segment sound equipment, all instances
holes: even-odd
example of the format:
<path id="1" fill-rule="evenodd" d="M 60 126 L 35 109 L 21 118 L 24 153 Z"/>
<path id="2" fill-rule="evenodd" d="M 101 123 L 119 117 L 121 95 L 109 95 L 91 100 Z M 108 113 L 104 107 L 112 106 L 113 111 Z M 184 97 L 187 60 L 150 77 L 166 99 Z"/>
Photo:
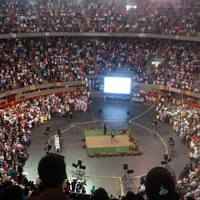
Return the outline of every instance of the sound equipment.
<path id="1" fill-rule="evenodd" d="M 72 163 L 72 166 L 76 168 L 77 168 L 78 164 L 77 166 L 75 163 Z"/>
<path id="2" fill-rule="evenodd" d="M 78 166 L 82 166 L 82 160 L 79 159 L 78 162 L 77 166 L 78 164 Z"/>
<path id="3" fill-rule="evenodd" d="M 128 164 L 123 164 L 123 169 L 126 170 L 128 169 Z"/>
<path id="4" fill-rule="evenodd" d="M 131 174 L 134 173 L 134 170 L 127 170 L 127 174 Z"/>
<path id="5" fill-rule="evenodd" d="M 86 168 L 86 166 L 80 166 L 81 171 L 82 170 L 85 170 Z"/>

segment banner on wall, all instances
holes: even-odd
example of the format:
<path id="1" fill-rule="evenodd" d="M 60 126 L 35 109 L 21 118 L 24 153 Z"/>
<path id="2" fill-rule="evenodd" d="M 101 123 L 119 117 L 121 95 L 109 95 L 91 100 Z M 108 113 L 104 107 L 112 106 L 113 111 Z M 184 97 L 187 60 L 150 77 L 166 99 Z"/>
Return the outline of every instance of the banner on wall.
<path id="1" fill-rule="evenodd" d="M 185 94 L 189 96 L 191 95 L 191 92 L 186 90 L 179 89 L 171 87 L 160 85 L 159 88 L 160 90 L 164 90 L 173 92 L 178 93 Z"/>

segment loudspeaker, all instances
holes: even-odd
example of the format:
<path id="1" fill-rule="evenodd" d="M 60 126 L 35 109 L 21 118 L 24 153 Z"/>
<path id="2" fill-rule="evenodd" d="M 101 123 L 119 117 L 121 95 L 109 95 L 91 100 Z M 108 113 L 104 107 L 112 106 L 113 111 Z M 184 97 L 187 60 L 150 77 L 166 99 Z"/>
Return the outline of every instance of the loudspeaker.
<path id="1" fill-rule="evenodd" d="M 100 114 L 101 114 L 102 110 L 101 109 L 97 112 Z"/>
<path id="2" fill-rule="evenodd" d="M 127 174 L 131 174 L 134 173 L 134 170 L 127 170 Z"/>
<path id="3" fill-rule="evenodd" d="M 78 162 L 77 166 L 78 164 L 78 166 L 82 166 L 82 160 L 79 159 Z"/>
<path id="4" fill-rule="evenodd" d="M 164 160 L 167 161 L 168 159 L 168 154 L 164 154 Z"/>
<path id="5" fill-rule="evenodd" d="M 128 164 L 123 164 L 123 169 L 126 170 L 128 169 Z"/>
<path id="6" fill-rule="evenodd" d="M 127 111 L 127 115 L 130 115 L 130 111 Z"/>

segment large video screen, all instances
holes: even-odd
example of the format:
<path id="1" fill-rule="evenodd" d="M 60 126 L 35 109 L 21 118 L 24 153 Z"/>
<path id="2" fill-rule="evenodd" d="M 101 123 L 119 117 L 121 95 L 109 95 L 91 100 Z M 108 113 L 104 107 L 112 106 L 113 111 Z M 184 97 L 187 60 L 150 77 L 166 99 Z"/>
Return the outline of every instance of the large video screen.
<path id="1" fill-rule="evenodd" d="M 131 90 L 131 78 L 125 77 L 104 77 L 104 93 L 121 94 L 130 94 Z"/>

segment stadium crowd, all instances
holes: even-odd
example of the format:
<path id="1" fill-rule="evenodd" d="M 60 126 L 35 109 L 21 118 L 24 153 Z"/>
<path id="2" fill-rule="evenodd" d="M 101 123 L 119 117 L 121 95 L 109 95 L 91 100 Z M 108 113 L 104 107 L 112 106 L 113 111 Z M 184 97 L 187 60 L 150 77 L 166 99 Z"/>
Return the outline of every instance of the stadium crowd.
<path id="1" fill-rule="evenodd" d="M 197 43 L 187 42 L 168 41 L 148 39 L 119 39 L 115 38 L 111 39 L 88 38 L 84 39 L 76 38 L 67 38 L 62 38 L 30 39 L 22 39 L 22 41 L 14 40 L 2 40 L 0 43 L 0 53 L 1 67 L 0 80 L 1 92 L 27 86 L 53 82 L 84 80 L 86 76 L 98 74 L 103 75 L 116 71 L 121 68 L 127 68 L 133 72 L 133 81 L 138 82 L 166 86 L 199 93 L 199 86 L 200 82 L 199 73 L 200 62 L 198 52 L 199 48 Z M 164 62 L 159 65 L 154 65 L 150 62 L 157 57 L 162 58 Z"/>
<path id="2" fill-rule="evenodd" d="M 127 67 L 134 71 L 133 80 L 136 82 L 140 82 L 149 84 L 160 85 L 176 88 L 183 90 L 187 90 L 199 93 L 200 80 L 199 78 L 200 66 L 198 53 L 196 47 L 197 44 L 192 47 L 192 44 L 188 42 L 161 41 L 149 40 L 146 41 L 138 39 L 134 41 L 119 39 L 121 40 L 111 40 L 107 42 L 102 41 L 98 40 L 97 53 L 97 62 L 100 74 L 107 74 L 111 72 L 116 70 L 116 68 Z M 147 63 L 149 59 L 156 58 L 156 57 L 163 58 L 164 62 L 157 66 Z"/>
<path id="3" fill-rule="evenodd" d="M 189 150 L 188 153 L 189 163 L 185 166 L 177 179 L 176 186 L 178 191 L 184 194 L 185 197 L 192 197 L 195 199 L 200 199 L 200 187 L 199 183 L 200 177 L 200 168 L 199 164 L 200 154 L 199 142 L 200 130 L 200 108 L 193 105 L 192 107 L 190 104 L 183 104 L 180 99 L 173 98 L 169 101 L 163 98 L 156 103 L 156 109 L 157 119 L 162 122 L 169 123 L 172 125 L 174 131 L 187 146 Z"/>
<path id="4" fill-rule="evenodd" d="M 197 43 L 165 40 L 144 39 L 78 38 L 53 38 L 0 40 L 0 86 L 1 92 L 18 88 L 52 82 L 84 80 L 86 76 L 97 73 L 105 75 L 114 71 L 118 68 L 127 67 L 133 72 L 134 81 L 151 84 L 167 86 L 199 93 L 200 84 L 199 69 L 200 64 L 198 54 L 199 48 Z M 149 0 L 138 3 L 137 8 L 133 7 L 127 10 L 125 0 L 110 1 L 106 0 L 87 1 L 41 0 L 28 1 L 22 0 L 3 0 L 1 4 L 0 27 L 1 34 L 12 33 L 58 32 L 62 31 L 71 32 L 122 32 L 151 33 L 196 36 L 199 30 L 199 18 L 198 14 L 200 2 L 193 0 L 181 0 L 174 2 L 165 1 L 153 2 Z M 50 120 L 52 115 L 59 116 L 69 114 L 70 110 L 77 111 L 86 111 L 89 103 L 89 97 L 82 93 L 67 93 L 58 97 L 53 95 L 32 100 L 26 100 L 22 103 L 0 111 L 0 119 L 2 126 L 0 130 L 0 182 L 2 187 L 6 186 L 8 181 L 21 185 L 24 189 L 24 195 L 39 188 L 33 182 L 27 179 L 26 172 L 22 169 L 29 154 L 26 147 L 31 144 L 31 129 Z M 199 108 L 183 104 L 178 100 L 174 99 L 166 105 L 161 100 L 156 107 L 158 120 L 172 124 L 174 130 L 190 149 L 188 156 L 190 161 L 176 179 L 176 188 L 183 198 L 191 197 L 195 199 L 200 199 L 200 190 L 199 179 L 200 175 L 199 162 L 200 153 L 197 136 L 200 136 L 200 129 Z M 158 56 L 164 58 L 164 63 L 157 66 L 148 63 L 149 60 Z M 124 199 L 134 198 L 132 194 L 128 193 Z M 139 192 L 143 194 L 144 190 L 140 185 Z M 98 80 L 92 83 L 97 85 L 102 82 Z"/>
<path id="5" fill-rule="evenodd" d="M 199 15 L 198 11 L 200 6 L 199 1 L 193 0 L 188 1 L 184 0 L 180 0 L 175 2 L 167 1 L 154 1 L 150 0 L 146 1 L 138 1 L 134 3 L 130 2 L 129 8 L 126 0 L 95 0 L 97 1 L 87 0 L 76 1 L 70 0 L 67 1 L 63 0 L 48 0 L 50 1 L 38 0 L 31 1 L 19 0 L 13 1 L 7 0 L 3 0 L 1 6 L 2 13 L 0 20 L 1 34 L 10 33 L 20 33 L 53 32 L 59 32 L 63 31 L 72 32 L 118 32 L 151 33 L 177 35 L 188 35 L 193 36 L 198 34 L 199 28 Z"/>
<path id="6" fill-rule="evenodd" d="M 11 180 L 20 184 L 24 184 L 28 186 L 27 184 L 33 184 L 27 180 L 27 173 L 23 169 L 26 160 L 28 159 L 29 153 L 27 150 L 27 146 L 31 144 L 31 129 L 35 127 L 43 124 L 50 120 L 52 116 L 61 116 L 70 115 L 70 112 L 86 111 L 90 102 L 87 93 L 76 92 L 78 93 L 64 93 L 60 96 L 56 96 L 53 94 L 46 97 L 35 98 L 31 100 L 25 100 L 20 104 L 7 108 L 0 110 L 1 127 L 0 134 L 0 153 L 1 185 L 9 180 Z"/>
<path id="7" fill-rule="evenodd" d="M 78 39 L 60 38 L 59 40 L 51 38 L 46 40 L 41 39 L 35 40 L 29 39 L 31 40 L 23 39 L 22 41 L 14 40 L 16 41 L 9 40 L 0 42 L 0 51 L 1 55 L 0 57 L 1 65 L 0 80 L 1 92 L 18 88 L 25 87 L 32 85 L 36 85 L 49 82 L 71 81 L 78 80 L 84 80 L 86 74 L 94 73 L 94 60 L 92 49 L 92 40 L 85 40 L 81 41 Z"/>
<path id="8" fill-rule="evenodd" d="M 6 185 L 6 181 L 10 180 L 14 183 L 18 183 L 24 187 L 35 191 L 38 186 L 31 181 L 27 179 L 26 173 L 23 169 L 23 166 L 28 158 L 27 145 L 31 144 L 31 129 L 36 126 L 41 125 L 51 118 L 52 115 L 61 116 L 69 113 L 70 110 L 76 111 L 80 110 L 85 111 L 89 102 L 87 94 L 78 93 L 76 94 L 67 93 L 58 97 L 54 95 L 26 101 L 26 100 L 21 104 L 1 110 L 1 122 L 4 128 L 1 128 L 1 152 L 0 156 L 1 174 L 1 183 Z M 200 132 L 199 108 L 194 107 L 184 104 L 182 104 L 180 100 L 172 98 L 173 99 L 162 99 L 156 103 L 156 107 L 157 119 L 163 122 L 172 124 L 174 130 L 178 135 L 186 144 L 190 150 L 188 154 L 189 160 L 190 162 L 184 168 L 179 177 L 176 177 L 175 182 L 177 191 L 183 196 L 193 197 L 197 200 L 200 196 L 199 187 L 199 158 L 200 156 L 198 142 L 196 139 Z M 142 183 L 137 192 L 144 194 L 145 188 Z M 82 193 L 82 189 L 78 188 L 76 191 L 77 182 L 74 191 Z M 71 187 L 69 189 L 73 191 Z"/>

